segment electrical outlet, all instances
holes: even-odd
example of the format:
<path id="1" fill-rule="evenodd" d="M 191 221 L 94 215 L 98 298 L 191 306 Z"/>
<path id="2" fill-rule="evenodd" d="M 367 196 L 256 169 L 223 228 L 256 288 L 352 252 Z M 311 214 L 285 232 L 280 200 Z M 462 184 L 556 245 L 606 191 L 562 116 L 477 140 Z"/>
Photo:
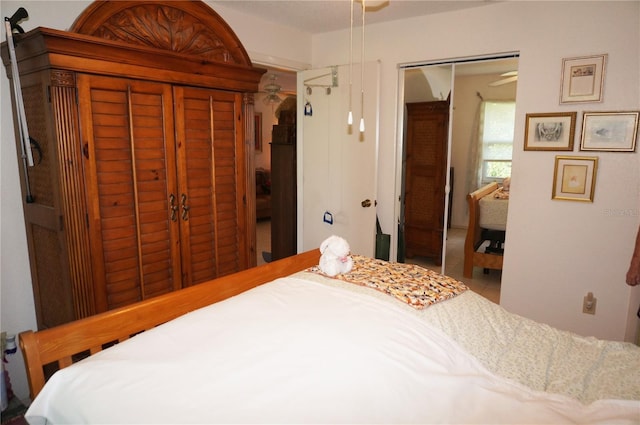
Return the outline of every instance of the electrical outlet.
<path id="1" fill-rule="evenodd" d="M 595 315 L 597 299 L 594 297 L 592 292 L 590 292 L 584 297 L 583 302 L 583 313 Z"/>

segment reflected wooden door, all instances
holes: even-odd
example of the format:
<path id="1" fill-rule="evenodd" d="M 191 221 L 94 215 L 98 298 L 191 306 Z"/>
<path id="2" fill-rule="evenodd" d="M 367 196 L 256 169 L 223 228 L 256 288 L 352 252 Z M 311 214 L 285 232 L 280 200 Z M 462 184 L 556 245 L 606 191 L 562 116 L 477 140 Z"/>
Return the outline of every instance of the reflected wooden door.
<path id="1" fill-rule="evenodd" d="M 433 258 L 439 266 L 442 259 L 445 201 L 445 191 L 449 110 L 449 101 L 407 103 L 406 175 L 405 182 L 405 227 L 406 255 L 409 259 L 414 256 L 421 256 Z"/>

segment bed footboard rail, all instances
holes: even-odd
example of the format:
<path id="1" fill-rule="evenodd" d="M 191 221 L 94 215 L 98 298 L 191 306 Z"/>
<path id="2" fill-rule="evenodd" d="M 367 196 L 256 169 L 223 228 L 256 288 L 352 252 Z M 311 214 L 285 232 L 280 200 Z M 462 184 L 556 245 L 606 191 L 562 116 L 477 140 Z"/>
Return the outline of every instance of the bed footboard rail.
<path id="1" fill-rule="evenodd" d="M 464 251 L 464 261 L 463 276 L 471 279 L 474 265 L 482 265 L 487 268 L 502 269 L 502 256 L 477 252 L 477 250 L 483 241 L 481 234 L 482 230 L 479 224 L 480 216 L 480 210 L 479 203 L 480 199 L 498 189 L 498 183 L 492 182 L 467 195 L 469 210 L 469 219 L 467 233 L 465 240 Z"/>
<path id="2" fill-rule="evenodd" d="M 57 370 L 66 367 L 79 360 L 177 317 L 197 309 L 223 300 L 280 277 L 285 276 L 318 264 L 320 254 L 317 249 L 252 268 L 130 305 L 51 328 L 35 332 L 30 330 L 21 333 L 19 339 L 25 362 L 30 390 L 32 400 L 40 392 L 50 374 L 49 369 Z"/>

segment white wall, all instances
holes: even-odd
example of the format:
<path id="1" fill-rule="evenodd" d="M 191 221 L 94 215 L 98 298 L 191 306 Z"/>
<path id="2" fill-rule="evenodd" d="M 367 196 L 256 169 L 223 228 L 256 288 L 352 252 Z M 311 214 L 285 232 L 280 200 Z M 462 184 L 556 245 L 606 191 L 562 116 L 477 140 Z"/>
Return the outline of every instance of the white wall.
<path id="1" fill-rule="evenodd" d="M 279 68 L 297 70 L 309 68 L 311 61 L 311 51 L 309 47 L 311 40 L 311 35 L 298 30 L 277 25 L 254 16 L 246 15 L 224 6 L 228 0 L 218 1 L 205 0 L 230 26 L 243 44 L 254 64 L 269 65 L 275 65 Z"/>
<path id="2" fill-rule="evenodd" d="M 525 113 L 578 111 L 578 128 L 581 124 L 583 110 L 640 110 L 640 2 L 570 1 L 566 2 L 514 2 L 498 3 L 474 9 L 369 26 L 366 33 L 366 60 L 381 59 L 382 69 L 378 210 L 383 228 L 394 229 L 394 210 L 397 206 L 396 167 L 397 68 L 399 64 L 516 51 L 520 52 L 516 126 L 516 140 L 523 140 Z M 508 222 L 507 248 L 502 281 L 501 305 L 514 312 L 577 333 L 618 340 L 634 340 L 638 321 L 634 315 L 640 301 L 640 287 L 630 288 L 624 282 L 640 217 L 640 147 L 633 153 L 596 153 L 600 158 L 594 203 L 585 203 L 550 200 L 555 152 L 523 152 L 521 141 L 514 149 L 512 191 Z M 608 53 L 603 103 L 558 105 L 562 58 Z M 348 30 L 316 35 L 313 40 L 313 66 L 319 67 L 348 61 Z M 597 315 L 582 314 L 582 299 L 590 290 L 598 298 Z M 573 155 L 579 155 L 579 129 Z"/>

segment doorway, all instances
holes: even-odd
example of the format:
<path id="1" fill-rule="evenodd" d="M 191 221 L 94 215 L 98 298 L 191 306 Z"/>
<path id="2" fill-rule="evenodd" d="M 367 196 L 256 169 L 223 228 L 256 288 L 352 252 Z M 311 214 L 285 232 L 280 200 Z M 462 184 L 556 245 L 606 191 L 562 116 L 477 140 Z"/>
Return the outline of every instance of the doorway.
<path id="1" fill-rule="evenodd" d="M 518 60 L 517 53 L 506 56 L 479 58 L 407 66 L 400 71 L 403 97 L 401 103 L 402 118 L 398 121 L 403 123 L 402 172 L 399 176 L 401 203 L 399 208 L 398 261 L 416 263 L 466 282 L 462 275 L 464 239 L 468 222 L 467 194 L 478 187 L 472 187 L 471 143 L 477 141 L 479 106 L 483 100 L 507 100 L 515 101 L 517 76 L 512 73 L 517 72 Z M 445 187 L 441 189 L 445 210 L 441 218 L 442 226 L 442 257 L 438 259 L 419 256 L 405 257 L 405 212 L 406 168 L 407 109 L 406 103 L 443 101 L 451 98 L 447 144 L 444 165 L 447 171 Z M 483 281 L 482 285 L 498 285 L 496 293 L 499 298 L 500 271 L 492 271 L 488 276 L 482 273 L 474 275 L 474 280 Z"/>
<path id="2" fill-rule="evenodd" d="M 283 209 L 273 206 L 274 190 L 281 195 L 283 190 L 292 191 L 289 187 L 281 187 L 283 180 L 279 177 L 295 171 L 296 163 L 289 161 L 277 161 L 279 169 L 273 170 L 273 128 L 279 124 L 284 110 L 287 117 L 296 117 L 296 87 L 297 75 L 296 71 L 268 66 L 259 66 L 266 69 L 259 85 L 259 92 L 254 94 L 255 129 L 254 152 L 253 162 L 256 176 L 256 265 L 264 264 L 273 260 L 272 237 L 273 223 L 290 223 L 291 229 L 295 233 L 295 223 L 281 216 Z M 292 214 L 292 208 L 287 208 L 287 213 Z M 290 200 L 296 197 L 285 197 Z M 295 121 L 292 126 L 295 130 Z M 293 192 L 295 196 L 295 186 Z"/>

